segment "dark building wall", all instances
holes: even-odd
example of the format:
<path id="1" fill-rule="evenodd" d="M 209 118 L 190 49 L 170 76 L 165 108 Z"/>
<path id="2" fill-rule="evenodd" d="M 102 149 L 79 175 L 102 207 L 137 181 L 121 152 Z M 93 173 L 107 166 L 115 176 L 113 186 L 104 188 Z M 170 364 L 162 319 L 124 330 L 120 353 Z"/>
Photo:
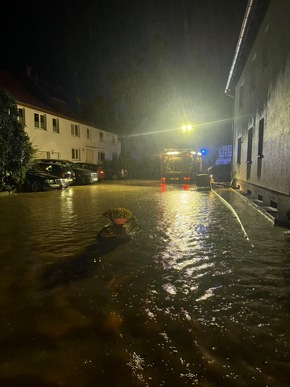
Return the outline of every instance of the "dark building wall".
<path id="1" fill-rule="evenodd" d="M 276 202 L 282 211 L 290 207 L 289 195 L 290 189 L 290 38 L 290 0 L 272 0 L 260 28 L 235 89 L 235 109 L 233 131 L 233 161 L 232 168 L 233 184 L 240 187 L 242 191 L 250 193 L 254 196 L 263 198 L 267 205 Z"/>

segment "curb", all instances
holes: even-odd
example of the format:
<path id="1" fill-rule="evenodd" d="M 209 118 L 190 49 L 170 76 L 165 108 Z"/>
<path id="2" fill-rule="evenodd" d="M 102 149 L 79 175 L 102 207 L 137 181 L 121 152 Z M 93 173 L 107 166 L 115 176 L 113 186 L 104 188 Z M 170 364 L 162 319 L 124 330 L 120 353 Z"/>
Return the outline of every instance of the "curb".
<path id="1" fill-rule="evenodd" d="M 283 228 L 290 229 L 290 221 L 286 219 L 279 219 L 277 215 L 278 215 L 277 209 L 267 206 L 262 203 L 263 202 L 259 203 L 258 204 L 256 199 L 252 199 L 243 194 L 239 191 L 236 190 L 231 187 L 233 191 L 240 195 L 241 197 L 253 206 L 257 210 L 269 220 L 275 226 Z"/>

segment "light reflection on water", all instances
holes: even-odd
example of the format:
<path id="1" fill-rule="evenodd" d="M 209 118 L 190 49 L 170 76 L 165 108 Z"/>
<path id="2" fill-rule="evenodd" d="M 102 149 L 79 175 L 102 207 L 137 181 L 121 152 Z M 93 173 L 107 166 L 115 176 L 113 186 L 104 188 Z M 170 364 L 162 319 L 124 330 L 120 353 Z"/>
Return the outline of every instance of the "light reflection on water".
<path id="1" fill-rule="evenodd" d="M 91 187 L 74 187 L 64 191 L 35 194 L 25 194 L 0 199 L 2 219 L 0 256 L 2 265 L 0 287 L 1 322 L 0 339 L 1 348 L 0 385 L 19 386 L 96 386 L 168 386 L 185 385 L 208 386 L 286 386 L 290 375 L 289 360 L 289 272 L 289 244 L 283 237 L 281 229 L 276 229 L 235 194 L 226 197 L 233 202 L 248 233 L 251 243 L 247 239 L 232 212 L 211 192 L 199 192 L 189 187 L 155 187 L 99 184 Z M 130 208 L 139 220 L 142 230 L 133 241 L 104 254 L 99 250 L 95 240 L 97 231 L 107 222 L 101 213 L 112 206 L 124 206 Z"/>

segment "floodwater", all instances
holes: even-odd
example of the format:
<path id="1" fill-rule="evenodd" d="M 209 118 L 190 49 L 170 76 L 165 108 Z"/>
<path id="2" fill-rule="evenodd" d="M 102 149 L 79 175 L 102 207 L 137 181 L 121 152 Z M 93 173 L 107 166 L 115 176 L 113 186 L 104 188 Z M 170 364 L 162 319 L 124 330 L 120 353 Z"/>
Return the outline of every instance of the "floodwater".
<path id="1" fill-rule="evenodd" d="M 214 191 L 199 191 L 189 186 L 139 185 L 132 182 L 121 184 L 98 184 L 93 186 L 71 187 L 64 191 L 17 194 L 0 197 L 0 257 L 1 261 L 0 280 L 0 387 L 68 387 L 115 386 L 119 387 L 160 386 L 265 386 L 277 387 L 290 386 L 290 242 L 280 228 L 276 227 L 239 194 L 229 189 L 221 189 Z M 107 208 L 123 205 L 132 211 L 140 223 L 141 231 L 130 241 L 105 252 L 99 249 L 96 239 L 97 233 L 108 221 L 101 215 Z M 234 212 L 220 197 L 233 204 Z"/>

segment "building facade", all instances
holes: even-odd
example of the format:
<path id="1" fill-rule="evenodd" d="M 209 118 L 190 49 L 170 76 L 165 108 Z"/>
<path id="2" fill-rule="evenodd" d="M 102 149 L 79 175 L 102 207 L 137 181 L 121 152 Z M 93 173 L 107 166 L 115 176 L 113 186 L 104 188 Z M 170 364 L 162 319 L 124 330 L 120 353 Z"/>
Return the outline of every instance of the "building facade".
<path id="1" fill-rule="evenodd" d="M 232 186 L 273 209 L 282 216 L 290 207 L 290 38 L 290 0 L 249 0 L 225 91 L 234 101 L 233 138 L 232 179 Z"/>
<path id="2" fill-rule="evenodd" d="M 112 160 L 120 155 L 121 149 L 121 143 L 116 134 L 102 130 L 77 119 L 75 114 L 69 110 L 65 102 L 44 93 L 42 87 L 36 87 L 35 82 L 29 78 L 24 84 L 14 75 L 4 70 L 0 70 L 0 88 L 6 90 L 15 98 L 19 113 L 19 119 L 23 124 L 36 152 L 35 158 L 45 158 L 64 159 L 72 161 L 79 161 L 96 163 L 100 163 L 106 160 Z M 31 87 L 27 87 L 28 83 Z"/>

